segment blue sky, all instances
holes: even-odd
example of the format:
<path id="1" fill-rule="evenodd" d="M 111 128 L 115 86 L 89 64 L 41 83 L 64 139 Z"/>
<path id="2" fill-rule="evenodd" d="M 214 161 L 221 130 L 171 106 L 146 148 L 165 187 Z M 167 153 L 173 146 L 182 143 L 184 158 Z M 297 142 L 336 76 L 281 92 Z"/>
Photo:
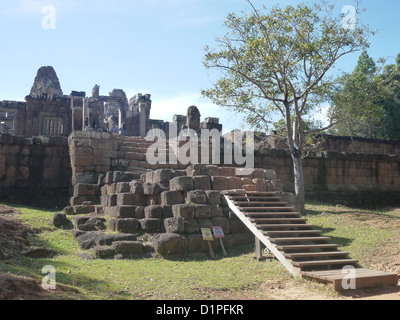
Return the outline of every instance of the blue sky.
<path id="1" fill-rule="evenodd" d="M 1 0 L 0 5 L 0 73 L 0 100 L 22 100 L 29 93 L 38 67 L 50 65 L 54 67 L 59 77 L 64 94 L 69 94 L 72 90 L 85 91 L 89 95 L 94 84 L 100 85 L 101 94 L 106 95 L 115 88 L 122 89 L 127 93 L 128 99 L 137 93 L 152 94 L 153 105 L 151 115 L 153 119 L 171 120 L 174 114 L 185 114 L 188 105 L 198 105 L 203 117 L 218 117 L 226 130 L 241 127 L 241 118 L 200 98 L 200 91 L 211 87 L 214 74 L 210 74 L 202 65 L 204 45 L 215 45 L 214 39 L 226 31 L 221 27 L 228 12 L 239 12 L 249 7 L 245 0 L 83 0 Z M 372 39 L 369 53 L 373 58 L 388 57 L 391 64 L 400 51 L 400 20 L 398 16 L 400 9 L 400 0 L 364 0 L 361 5 L 367 9 L 361 18 L 363 22 L 378 30 L 378 34 Z M 47 14 L 42 12 L 43 6 L 53 6 L 56 11 L 56 28 L 48 30 L 42 28 L 42 21 Z M 338 67 L 344 71 L 352 71 L 358 58 L 357 54 L 340 61 Z M 263 4 L 268 7 L 278 2 L 270 0 L 253 0 L 257 8 Z M 352 0 L 337 0 L 339 10 L 344 6 L 353 4 Z M 280 5 L 295 4 L 300 1 L 279 1 Z"/>

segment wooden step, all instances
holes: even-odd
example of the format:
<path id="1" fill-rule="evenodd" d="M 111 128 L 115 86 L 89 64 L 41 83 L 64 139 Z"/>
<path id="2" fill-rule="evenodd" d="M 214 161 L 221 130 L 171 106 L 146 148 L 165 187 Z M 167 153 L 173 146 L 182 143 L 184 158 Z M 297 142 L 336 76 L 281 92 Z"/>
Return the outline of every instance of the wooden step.
<path id="1" fill-rule="evenodd" d="M 257 227 L 260 229 L 278 229 L 280 228 L 291 229 L 295 232 L 295 228 L 300 229 L 308 229 L 317 227 L 315 225 L 305 224 L 266 224 L 256 223 Z"/>
<path id="2" fill-rule="evenodd" d="M 382 286 L 394 286 L 398 284 L 398 275 L 394 273 L 383 272 L 381 271 L 370 270 L 362 268 L 354 268 L 354 281 L 355 289 L 367 288 L 371 287 Z M 328 284 L 332 285 L 334 290 L 343 290 L 343 279 L 347 285 L 349 281 L 349 272 L 344 272 L 340 269 L 335 270 L 311 271 L 301 271 L 302 276 L 311 279 Z"/>
<path id="3" fill-rule="evenodd" d="M 231 190 L 224 192 L 228 197 L 234 196 L 271 196 L 275 196 L 280 193 L 278 192 L 267 192 L 249 191 L 233 191 Z"/>
<path id="4" fill-rule="evenodd" d="M 302 268 L 305 267 L 315 266 L 332 265 L 353 265 L 358 263 L 358 260 L 350 259 L 341 259 L 337 260 L 327 260 L 307 261 L 294 261 L 292 262 L 294 266 Z"/>
<path id="5" fill-rule="evenodd" d="M 268 201 L 262 201 L 258 202 L 250 201 L 252 202 L 244 201 L 236 201 L 234 202 L 238 207 L 249 206 L 261 205 L 274 206 L 278 206 L 283 205 L 281 206 L 286 206 L 289 204 L 286 202 Z"/>
<path id="6" fill-rule="evenodd" d="M 281 239 L 281 236 L 288 236 L 299 237 L 299 239 L 302 239 L 304 235 L 321 235 L 323 231 L 317 230 L 297 230 L 285 231 L 281 230 L 267 231 L 263 230 L 265 231 L 262 231 L 263 234 L 273 238 L 274 240 L 277 239 Z"/>
<path id="7" fill-rule="evenodd" d="M 319 244 L 299 245 L 295 245 L 289 244 L 291 245 L 279 245 L 277 246 L 278 250 L 284 251 L 285 250 L 303 250 L 322 249 L 328 249 L 337 248 L 340 246 L 336 244 Z"/>
<path id="8" fill-rule="evenodd" d="M 300 213 L 296 212 L 246 212 L 245 215 L 249 217 L 255 217 L 262 218 L 262 217 L 266 218 L 274 216 L 300 216 Z"/>
<path id="9" fill-rule="evenodd" d="M 243 201 L 247 200 L 249 202 L 254 203 L 252 202 L 256 203 L 260 201 L 277 201 L 281 200 L 281 197 L 276 196 L 264 197 L 256 197 L 248 196 L 250 197 L 242 196 L 234 196 L 230 198 L 234 201 Z"/>
<path id="10" fill-rule="evenodd" d="M 291 222 L 295 226 L 300 225 L 298 226 L 304 225 L 307 221 L 307 219 L 303 218 L 284 218 L 278 217 L 276 218 L 252 218 L 250 219 L 252 223 L 257 223 L 261 224 L 264 223 L 283 222 Z"/>
<path id="11" fill-rule="evenodd" d="M 289 237 L 285 238 L 272 238 L 269 240 L 273 243 L 290 242 L 306 242 L 319 241 L 317 242 L 325 241 L 329 241 L 332 239 L 329 237 Z"/>
<path id="12" fill-rule="evenodd" d="M 305 258 L 314 258 L 325 257 L 344 256 L 348 256 L 349 254 L 348 252 L 336 251 L 331 251 L 327 252 L 318 252 L 298 253 L 285 253 L 284 256 L 290 259 Z"/>
<path id="13" fill-rule="evenodd" d="M 282 211 L 293 212 L 294 208 L 295 207 L 245 207 L 246 208 L 242 207 L 238 208 L 242 211 L 247 212 L 257 211 L 272 210 Z"/>

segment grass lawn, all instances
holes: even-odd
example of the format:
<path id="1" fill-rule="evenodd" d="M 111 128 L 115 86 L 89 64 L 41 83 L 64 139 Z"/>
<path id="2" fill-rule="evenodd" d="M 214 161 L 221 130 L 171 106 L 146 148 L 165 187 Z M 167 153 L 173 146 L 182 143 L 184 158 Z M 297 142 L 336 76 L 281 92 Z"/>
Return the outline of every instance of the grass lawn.
<path id="1" fill-rule="evenodd" d="M 77 299 L 88 300 L 93 299 L 166 300 L 261 299 L 340 299 L 345 297 L 334 291 L 327 286 L 302 279 L 294 279 L 278 261 L 272 258 L 262 262 L 255 260 L 254 246 L 246 246 L 228 251 L 228 258 L 217 252 L 217 260 L 204 258 L 180 260 L 169 260 L 158 257 L 133 260 L 95 260 L 81 258 L 87 252 L 80 249 L 74 240 L 70 231 L 56 229 L 51 223 L 53 212 L 23 207 L 17 207 L 21 213 L 13 217 L 38 230 L 28 238 L 32 246 L 43 247 L 57 250 L 59 254 L 50 259 L 34 259 L 23 256 L 19 251 L 11 252 L 12 258 L 0 260 L 0 273 L 31 278 L 41 281 L 44 276 L 41 269 L 48 264 L 55 267 L 57 285 L 64 287 L 47 297 L 54 299 Z M 359 260 L 361 266 L 400 273 L 399 244 L 400 210 L 391 209 L 371 211 L 311 203 L 307 203 L 307 217 L 309 223 L 321 227 L 325 235 L 333 238 L 333 242 L 340 244 L 341 250 L 349 252 L 351 257 Z"/>

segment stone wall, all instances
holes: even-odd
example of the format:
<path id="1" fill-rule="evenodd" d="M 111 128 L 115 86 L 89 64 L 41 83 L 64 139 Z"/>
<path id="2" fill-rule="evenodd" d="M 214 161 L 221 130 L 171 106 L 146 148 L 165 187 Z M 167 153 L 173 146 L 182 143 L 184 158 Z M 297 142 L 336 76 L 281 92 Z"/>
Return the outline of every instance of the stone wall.
<path id="1" fill-rule="evenodd" d="M 43 207 L 60 208 L 64 207 L 67 202 L 70 195 L 69 189 L 72 176 L 70 160 L 68 150 L 68 142 L 67 138 L 57 137 L 41 137 L 29 138 L 6 135 L 0 135 L 0 201 L 25 204 Z"/>
<path id="2" fill-rule="evenodd" d="M 387 155 L 352 153 L 323 152 L 313 154 L 306 158 L 303 164 L 306 193 L 307 199 L 312 199 L 361 206 L 392 205 L 400 205 L 400 155 Z M 283 187 L 286 192 L 294 192 L 294 179 L 292 161 L 289 153 L 284 150 L 269 150 L 255 155 L 255 166 L 259 168 L 267 168 L 276 171 L 278 177 L 283 183 Z"/>
<path id="3" fill-rule="evenodd" d="M 327 151 L 312 154 L 304 160 L 304 175 L 307 198 L 312 199 L 365 206 L 386 205 L 400 205 L 400 156 L 372 154 L 366 152 L 373 151 L 375 142 L 369 146 L 365 140 L 357 147 L 360 153 L 344 153 Z M 139 174 L 151 169 L 169 168 L 174 169 L 185 169 L 188 165 L 177 164 L 151 165 L 146 161 L 146 150 L 155 142 L 146 142 L 143 138 L 133 137 L 123 137 L 106 133 L 86 132 L 77 132 L 70 136 L 71 153 L 74 175 L 86 179 L 92 174 L 94 181 L 100 175 L 110 171 L 131 171 Z M 255 167 L 273 170 L 281 181 L 285 192 L 294 192 L 294 180 L 292 160 L 288 151 L 281 149 L 277 150 L 267 150 L 262 153 L 255 153 Z M 89 197 L 78 198 L 74 204 L 84 201 L 93 200 Z M 396 143 L 387 143 L 387 153 L 393 151 L 389 146 L 395 147 Z M 341 142 L 342 149 L 346 144 Z"/>

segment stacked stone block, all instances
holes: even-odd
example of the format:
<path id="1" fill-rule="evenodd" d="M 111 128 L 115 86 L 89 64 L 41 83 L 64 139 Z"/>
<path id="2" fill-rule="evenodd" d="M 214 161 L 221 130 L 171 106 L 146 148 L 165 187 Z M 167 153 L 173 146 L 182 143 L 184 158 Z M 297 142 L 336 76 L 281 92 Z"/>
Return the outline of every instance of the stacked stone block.
<path id="1" fill-rule="evenodd" d="M 201 228 L 210 228 L 214 226 L 221 226 L 226 236 L 224 241 L 227 249 L 254 241 L 253 237 L 246 228 L 230 211 L 224 202 L 221 194 L 222 190 L 246 188 L 260 192 L 273 191 L 275 186 L 279 186 L 274 172 L 267 170 L 255 170 L 246 176 L 232 176 L 239 172 L 235 168 L 199 165 L 191 165 L 186 170 L 178 169 L 158 169 L 139 175 L 127 172 L 108 172 L 100 182 L 101 204 L 103 211 L 109 218 L 108 227 L 110 231 L 125 234 L 129 234 L 152 239 L 152 248 L 161 255 L 180 254 L 191 254 L 208 251 L 208 244 L 202 239 Z M 97 256 L 107 256 L 111 252 L 109 248 Z M 213 246 L 218 250 L 218 243 L 214 241 Z"/>

